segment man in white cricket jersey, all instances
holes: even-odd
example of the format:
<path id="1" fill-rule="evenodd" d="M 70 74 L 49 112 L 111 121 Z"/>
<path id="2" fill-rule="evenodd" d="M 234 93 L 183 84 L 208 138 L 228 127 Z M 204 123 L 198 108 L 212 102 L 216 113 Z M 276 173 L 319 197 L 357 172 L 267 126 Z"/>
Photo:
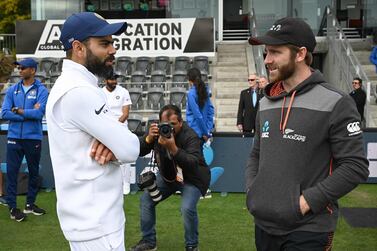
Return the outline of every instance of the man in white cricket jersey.
<path id="1" fill-rule="evenodd" d="M 102 89 L 106 96 L 107 100 L 107 104 L 115 119 L 122 123 L 126 126 L 128 125 L 127 120 L 129 115 L 130 107 L 132 103 L 129 93 L 127 89 L 119 85 L 117 79 L 122 75 L 117 74 L 113 71 L 111 71 L 105 80 L 105 85 Z M 120 166 L 122 172 L 123 178 L 123 194 L 129 194 L 130 190 L 131 176 L 131 172 L 135 178 L 135 167 L 130 164 L 126 163 Z"/>
<path id="2" fill-rule="evenodd" d="M 116 51 L 113 45 L 112 35 L 119 35 L 126 30 L 127 23 L 109 23 L 96 13 L 84 12 L 71 15 L 63 25 L 60 38 L 67 56 L 63 63 L 62 74 L 57 80 L 51 91 L 47 105 L 47 117 L 50 152 L 53 167 L 57 200 L 57 211 L 60 224 L 65 237 L 69 242 L 71 250 L 102 250 L 125 251 L 124 232 L 125 217 L 123 209 L 122 178 L 119 162 L 124 163 L 134 162 L 139 154 L 139 141 L 136 135 L 132 134 L 122 123 L 113 119 L 106 104 L 106 98 L 98 84 L 97 77 L 105 77 L 111 69 L 115 59 L 114 55 Z"/>

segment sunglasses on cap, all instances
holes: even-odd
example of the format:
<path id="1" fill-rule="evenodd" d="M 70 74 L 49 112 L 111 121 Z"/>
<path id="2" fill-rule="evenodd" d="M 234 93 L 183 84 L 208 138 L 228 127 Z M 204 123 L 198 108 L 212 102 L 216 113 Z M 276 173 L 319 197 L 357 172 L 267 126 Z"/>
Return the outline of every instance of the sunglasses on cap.
<path id="1" fill-rule="evenodd" d="M 248 79 L 248 81 L 255 81 L 255 79 Z"/>
<path id="2" fill-rule="evenodd" d="M 19 70 L 24 70 L 28 68 L 28 67 L 19 66 L 18 69 Z"/>

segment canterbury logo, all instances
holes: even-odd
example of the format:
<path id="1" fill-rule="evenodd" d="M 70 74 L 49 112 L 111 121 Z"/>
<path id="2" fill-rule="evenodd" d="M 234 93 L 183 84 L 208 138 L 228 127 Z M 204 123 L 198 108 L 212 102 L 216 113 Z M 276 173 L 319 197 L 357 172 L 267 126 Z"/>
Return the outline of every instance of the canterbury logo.
<path id="1" fill-rule="evenodd" d="M 361 133 L 360 122 L 352 122 L 347 125 L 347 129 L 349 133 L 349 137 L 350 136 L 356 135 Z"/>

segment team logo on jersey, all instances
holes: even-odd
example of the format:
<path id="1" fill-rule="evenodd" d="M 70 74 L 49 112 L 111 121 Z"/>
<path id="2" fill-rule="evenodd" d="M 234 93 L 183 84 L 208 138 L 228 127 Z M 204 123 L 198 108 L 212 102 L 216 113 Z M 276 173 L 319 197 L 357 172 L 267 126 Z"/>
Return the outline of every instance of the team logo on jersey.
<path id="1" fill-rule="evenodd" d="M 118 100 L 120 99 L 120 96 L 118 96 L 114 97 Z"/>
<path id="2" fill-rule="evenodd" d="M 303 142 L 307 141 L 306 140 L 306 136 L 305 136 L 298 134 L 294 133 L 294 130 L 292 129 L 286 128 L 284 131 L 283 138 L 286 139 L 298 141 Z"/>
<path id="3" fill-rule="evenodd" d="M 349 132 L 348 136 L 352 136 L 360 134 L 362 132 L 360 126 L 360 122 L 352 122 L 347 125 L 347 131 Z"/>
<path id="4" fill-rule="evenodd" d="M 30 92 L 28 94 L 27 99 L 36 99 L 36 90 L 32 89 L 34 90 L 30 90 Z"/>
<path id="5" fill-rule="evenodd" d="M 269 129 L 270 129 L 269 125 L 269 121 L 265 121 L 264 125 L 263 123 L 261 138 L 269 138 Z"/>

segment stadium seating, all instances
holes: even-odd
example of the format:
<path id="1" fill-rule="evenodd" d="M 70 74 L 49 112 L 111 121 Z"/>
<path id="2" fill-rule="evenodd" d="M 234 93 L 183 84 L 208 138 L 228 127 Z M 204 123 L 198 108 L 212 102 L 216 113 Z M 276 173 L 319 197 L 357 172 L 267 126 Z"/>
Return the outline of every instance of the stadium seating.
<path id="1" fill-rule="evenodd" d="M 204 56 L 198 56 L 191 58 L 187 56 L 181 56 L 170 58 L 166 56 L 148 57 L 141 57 L 133 58 L 125 56 L 115 58 L 114 72 L 122 77 L 117 78 L 118 84 L 128 89 L 130 93 L 132 104 L 131 109 L 141 113 L 148 114 L 150 110 L 157 111 L 166 103 L 171 103 L 177 105 L 184 110 L 186 103 L 186 93 L 189 88 L 187 76 L 187 70 L 194 66 L 200 68 L 203 81 L 207 84 L 210 78 L 210 66 L 208 57 Z M 46 57 L 39 59 L 38 71 L 35 76 L 38 79 L 50 90 L 60 75 L 62 68 L 63 58 L 56 58 Z M 14 71 L 9 80 L 10 83 L 20 82 L 21 78 L 18 71 Z M 99 87 L 104 85 L 103 79 L 99 79 Z"/>
<path id="2" fill-rule="evenodd" d="M 170 89 L 170 96 L 169 103 L 178 106 L 181 110 L 186 108 L 186 93 L 187 92 L 186 88 L 180 87 L 174 87 Z"/>
<path id="3" fill-rule="evenodd" d="M 45 83 L 48 78 L 47 79 L 47 74 L 44 72 L 38 71 L 40 72 L 36 72 L 34 77 L 36 78 L 34 79 L 38 79 L 43 83 Z"/>
<path id="4" fill-rule="evenodd" d="M 47 58 L 42 58 L 39 63 L 38 67 L 38 71 L 41 72 L 43 72 L 47 75 L 45 76 L 49 76 L 51 72 L 55 72 L 57 69 L 57 63 L 58 65 L 57 59 L 49 57 L 45 57 Z"/>
<path id="5" fill-rule="evenodd" d="M 60 58 L 57 63 L 56 71 L 60 73 L 61 73 L 62 69 L 63 62 L 64 58 Z"/>
<path id="6" fill-rule="evenodd" d="M 54 72 L 53 72 L 50 74 L 49 79 L 50 84 L 54 84 L 59 76 L 60 76 L 61 73 L 56 71 Z"/>
<path id="7" fill-rule="evenodd" d="M 187 72 L 185 71 L 180 71 L 178 70 L 174 72 L 172 79 L 172 87 L 183 87 L 187 89 L 188 89 L 188 85 Z"/>
<path id="8" fill-rule="evenodd" d="M 137 57 L 135 64 L 135 71 L 140 71 L 145 72 L 146 75 L 150 75 L 151 73 L 151 58 L 149 57 Z"/>
<path id="9" fill-rule="evenodd" d="M 209 78 L 208 75 L 208 73 L 206 71 L 202 70 L 201 73 L 201 78 L 204 83 L 207 83 Z"/>
<path id="10" fill-rule="evenodd" d="M 156 70 L 152 72 L 150 82 L 151 83 L 150 86 L 153 87 L 157 87 L 164 88 L 166 91 L 166 75 L 165 71 L 160 70 Z"/>
<path id="11" fill-rule="evenodd" d="M 171 73 L 171 63 L 169 57 L 165 56 L 158 56 L 160 57 L 156 57 L 155 60 L 153 70 L 155 71 L 157 70 L 164 71 L 166 75 L 170 75 Z"/>
<path id="12" fill-rule="evenodd" d="M 143 71 L 136 71 L 132 73 L 131 78 L 131 87 L 135 87 L 142 88 L 144 90 L 148 89 L 147 88 L 146 81 L 146 73 Z"/>
<path id="13" fill-rule="evenodd" d="M 159 87 L 152 87 L 148 89 L 147 96 L 147 109 L 158 110 L 160 110 L 164 105 L 164 89 Z"/>
<path id="14" fill-rule="evenodd" d="M 116 71 L 120 72 L 121 75 L 126 76 L 130 76 L 132 72 L 132 63 L 133 65 L 132 59 L 131 57 L 121 56 L 123 57 L 119 57 L 116 59 L 115 70 Z"/>
<path id="15" fill-rule="evenodd" d="M 191 68 L 191 61 L 189 57 L 185 56 L 179 56 L 175 58 L 174 69 L 176 71 L 182 71 L 187 72 L 187 70 Z"/>
<path id="16" fill-rule="evenodd" d="M 206 72 L 208 76 L 209 72 L 210 74 L 209 67 L 209 62 L 208 57 L 204 56 L 195 56 L 193 60 L 193 67 L 197 68 L 202 72 Z"/>
<path id="17" fill-rule="evenodd" d="M 142 133 L 143 131 L 143 118 L 141 115 L 132 113 L 130 113 L 128 119 L 127 118 L 128 126 L 129 130 L 134 133 Z"/>
<path id="18" fill-rule="evenodd" d="M 144 108 L 143 106 L 143 102 L 142 95 L 143 91 L 142 88 L 132 87 L 128 89 L 130 96 L 132 104 L 131 107 L 132 110 L 140 110 Z"/>

